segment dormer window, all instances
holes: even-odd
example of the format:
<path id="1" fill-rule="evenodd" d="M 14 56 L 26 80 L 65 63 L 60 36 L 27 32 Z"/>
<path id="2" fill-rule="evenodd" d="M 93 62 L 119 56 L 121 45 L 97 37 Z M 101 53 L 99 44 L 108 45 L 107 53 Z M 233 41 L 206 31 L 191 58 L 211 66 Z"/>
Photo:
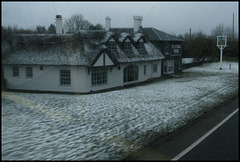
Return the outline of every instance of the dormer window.
<path id="1" fill-rule="evenodd" d="M 116 43 L 114 42 L 110 42 L 109 41 L 108 46 L 110 50 L 111 51 L 115 51 L 116 47 Z"/>
<path id="2" fill-rule="evenodd" d="M 107 45 L 111 52 L 112 51 L 116 51 L 116 43 L 114 39 L 112 38 L 111 38 L 108 43 Z"/>
<path id="3" fill-rule="evenodd" d="M 144 45 L 144 41 L 141 37 L 137 43 L 137 47 L 139 51 L 144 51 L 145 49 Z"/>
<path id="4" fill-rule="evenodd" d="M 144 51 L 144 43 L 143 42 L 139 42 L 138 45 L 138 50 L 140 51 Z"/>
<path id="5" fill-rule="evenodd" d="M 129 51 L 131 50 L 131 46 L 130 42 L 125 42 L 124 45 L 124 50 Z"/>

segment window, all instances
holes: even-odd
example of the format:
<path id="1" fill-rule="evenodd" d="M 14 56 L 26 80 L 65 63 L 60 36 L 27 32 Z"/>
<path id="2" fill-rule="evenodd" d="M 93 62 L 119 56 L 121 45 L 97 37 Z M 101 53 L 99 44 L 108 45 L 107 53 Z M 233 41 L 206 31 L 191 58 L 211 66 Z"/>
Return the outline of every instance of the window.
<path id="1" fill-rule="evenodd" d="M 138 80 L 138 66 L 134 65 L 130 65 L 125 68 L 124 69 L 124 82 L 135 81 L 133 80 Z"/>
<path id="2" fill-rule="evenodd" d="M 164 67 L 163 65 L 164 69 L 164 73 L 173 73 L 174 71 L 174 60 L 167 60 L 165 61 L 164 62 Z"/>
<path id="3" fill-rule="evenodd" d="M 124 45 L 124 50 L 129 51 L 131 50 L 131 44 L 127 42 L 125 42 Z"/>
<path id="4" fill-rule="evenodd" d="M 173 66 L 169 66 L 168 68 L 168 72 L 173 72 Z"/>
<path id="5" fill-rule="evenodd" d="M 138 46 L 138 50 L 143 51 L 144 49 L 144 43 L 143 42 L 139 42 Z"/>
<path id="6" fill-rule="evenodd" d="M 108 43 L 108 48 L 109 46 L 110 51 L 115 51 L 116 49 L 116 43 L 112 41 Z"/>
<path id="7" fill-rule="evenodd" d="M 28 78 L 32 78 L 33 76 L 33 71 L 32 67 L 26 67 L 26 77 Z"/>
<path id="8" fill-rule="evenodd" d="M 60 85 L 70 85 L 71 83 L 71 71 L 69 70 L 60 70 Z"/>
<path id="9" fill-rule="evenodd" d="M 173 72 L 174 71 L 174 67 L 173 69 L 174 65 L 174 60 L 168 60 L 168 72 Z"/>
<path id="10" fill-rule="evenodd" d="M 164 72 L 167 73 L 168 69 L 167 68 L 167 64 L 164 64 Z"/>
<path id="11" fill-rule="evenodd" d="M 93 69 L 92 72 L 92 85 L 97 85 L 106 84 L 107 82 L 107 69 L 103 68 L 99 69 Z"/>
<path id="12" fill-rule="evenodd" d="M 14 67 L 12 68 L 13 76 L 14 77 L 19 77 L 19 67 Z"/>
<path id="13" fill-rule="evenodd" d="M 44 69 L 43 66 L 40 66 L 39 69 L 42 70 Z"/>
<path id="14" fill-rule="evenodd" d="M 146 75 L 146 73 L 147 65 L 144 65 L 144 75 Z"/>
<path id="15" fill-rule="evenodd" d="M 157 70 L 158 64 L 153 64 L 153 72 L 157 72 Z"/>

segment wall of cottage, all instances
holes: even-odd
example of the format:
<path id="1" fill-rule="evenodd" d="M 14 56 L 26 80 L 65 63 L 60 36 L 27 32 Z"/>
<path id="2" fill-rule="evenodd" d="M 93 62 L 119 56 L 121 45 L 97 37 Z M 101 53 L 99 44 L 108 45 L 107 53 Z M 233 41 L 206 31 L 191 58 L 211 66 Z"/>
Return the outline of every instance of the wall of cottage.
<path id="1" fill-rule="evenodd" d="M 6 85 L 7 89 L 24 90 L 43 91 L 64 92 L 87 92 L 88 90 L 86 86 L 87 67 L 77 66 L 50 66 L 28 65 L 4 65 L 4 77 L 6 80 Z M 63 69 L 70 69 L 71 73 L 71 84 L 69 85 L 60 85 L 60 70 Z M 32 67 L 33 71 L 33 77 L 31 78 L 27 78 L 26 75 L 26 67 Z M 14 77 L 12 67 L 14 66 L 19 67 L 19 77 Z M 39 70 L 41 66 L 43 69 Z"/>
<path id="2" fill-rule="evenodd" d="M 107 84 L 97 85 L 92 86 L 91 83 L 91 75 L 90 73 L 90 77 L 87 78 L 87 87 L 91 88 L 90 89 L 90 91 L 95 91 L 112 88 L 117 87 L 121 87 L 125 85 L 132 84 L 145 81 L 149 79 L 154 78 L 161 77 L 162 65 L 162 60 L 158 60 L 160 61 L 148 61 L 144 62 L 132 63 L 120 64 L 122 65 L 112 67 L 108 67 L 107 72 Z M 138 80 L 128 82 L 124 82 L 124 68 L 125 68 L 130 65 L 134 65 L 138 66 Z M 153 72 L 153 64 L 157 64 L 157 71 L 155 72 Z M 144 65 L 146 65 L 146 74 L 144 74 Z"/>
<path id="3" fill-rule="evenodd" d="M 152 78 L 161 77 L 162 60 L 159 61 L 155 61 L 151 62 L 149 61 L 143 62 L 122 64 L 118 66 L 108 67 L 107 70 L 107 83 L 99 85 L 92 85 L 92 76 L 91 71 L 88 67 L 82 66 L 50 66 L 28 65 L 4 65 L 4 79 L 6 79 L 6 89 L 21 90 L 41 91 L 52 92 L 58 92 L 89 93 L 87 92 L 102 90 L 116 87 L 120 87 L 126 85 L 145 81 Z M 124 68 L 130 65 L 134 65 L 138 66 L 138 80 L 128 82 L 124 82 Z M 60 70 L 71 70 L 71 85 L 60 85 Z M 32 67 L 33 71 L 33 78 L 26 78 L 26 67 Z M 19 77 L 13 77 L 13 66 L 19 67 Z M 153 73 L 153 65 L 157 63 L 157 71 Z M 146 72 L 144 75 L 144 64 L 146 67 Z"/>

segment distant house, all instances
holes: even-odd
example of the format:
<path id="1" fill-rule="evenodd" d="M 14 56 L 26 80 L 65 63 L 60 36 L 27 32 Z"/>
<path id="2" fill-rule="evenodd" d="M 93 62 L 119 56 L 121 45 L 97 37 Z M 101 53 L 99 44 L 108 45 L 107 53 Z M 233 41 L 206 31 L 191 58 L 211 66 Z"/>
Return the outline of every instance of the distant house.
<path id="1" fill-rule="evenodd" d="M 179 44 L 182 40 L 161 32 L 153 28 L 141 28 L 141 22 L 142 18 L 138 16 L 134 18 L 134 29 L 124 30 L 126 29 L 111 29 L 110 24 L 110 18 L 106 16 L 105 30 L 80 31 L 68 34 L 67 27 L 62 28 L 62 19 L 61 15 L 56 15 L 56 30 L 57 34 L 24 34 L 18 35 L 15 39 L 15 49 L 3 57 L 2 62 L 4 69 L 4 78 L 6 81 L 6 88 L 13 90 L 41 91 L 48 92 L 60 92 L 85 93 L 123 86 L 145 81 L 154 78 L 161 77 L 163 73 L 174 72 L 170 67 L 175 68 L 175 57 L 181 57 L 181 50 Z M 175 55 L 171 53 L 169 57 L 165 60 L 167 52 L 161 48 L 167 48 L 166 37 L 171 44 L 170 49 L 176 46 L 180 51 Z M 155 38 L 150 32 L 157 33 L 157 41 L 155 42 Z M 159 33 L 163 33 L 163 37 L 159 37 Z M 172 64 L 170 60 L 174 60 Z"/>

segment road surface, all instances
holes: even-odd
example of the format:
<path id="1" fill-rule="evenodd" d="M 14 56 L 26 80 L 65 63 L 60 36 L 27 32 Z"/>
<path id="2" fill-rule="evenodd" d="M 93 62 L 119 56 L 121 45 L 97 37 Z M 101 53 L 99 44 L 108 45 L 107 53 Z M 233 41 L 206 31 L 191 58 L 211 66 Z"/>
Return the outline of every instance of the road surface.
<path id="1" fill-rule="evenodd" d="M 128 157 L 126 160 L 238 160 L 238 100 L 238 96 L 232 99 L 228 102 L 224 104 L 205 114 L 196 120 L 192 122 L 186 126 L 164 138 L 159 140 L 157 143 Z"/>
<path id="2" fill-rule="evenodd" d="M 239 113 L 234 111 L 234 115 L 230 118 L 218 128 L 215 130 L 210 134 L 202 141 L 188 152 L 182 156 L 179 160 L 231 160 L 238 160 L 238 130 L 238 117 Z"/>

